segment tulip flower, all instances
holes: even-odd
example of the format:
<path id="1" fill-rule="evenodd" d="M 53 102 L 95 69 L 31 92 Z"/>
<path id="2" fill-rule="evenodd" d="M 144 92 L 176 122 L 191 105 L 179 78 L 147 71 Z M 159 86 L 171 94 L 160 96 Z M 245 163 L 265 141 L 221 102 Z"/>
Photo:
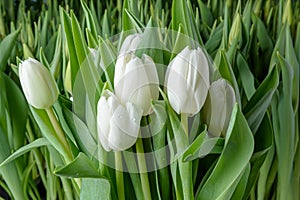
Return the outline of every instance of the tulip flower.
<path id="1" fill-rule="evenodd" d="M 166 75 L 165 83 L 170 104 L 172 107 L 178 114 L 183 113 L 192 116 L 199 112 L 203 105 L 205 101 L 210 83 L 209 80 L 209 68 L 208 61 L 204 53 L 201 48 L 190 50 L 187 46 L 175 57 L 169 65 Z"/>
<path id="2" fill-rule="evenodd" d="M 124 106 L 120 103 L 114 94 L 107 90 L 105 90 L 99 100 L 97 106 L 97 128 L 98 132 L 99 140 L 105 150 L 108 151 L 112 150 L 117 151 L 121 151 L 127 149 L 133 145 L 136 141 L 139 133 L 142 111 L 133 104 L 128 101 Z"/>
<path id="3" fill-rule="evenodd" d="M 219 79 L 211 84 L 208 96 L 204 106 L 203 111 L 204 119 L 208 126 L 208 131 L 210 135 L 217 137 L 221 135 L 225 136 L 229 123 L 231 117 L 232 111 L 236 102 L 234 90 L 230 84 L 224 79 Z"/>
<path id="4" fill-rule="evenodd" d="M 135 51 L 137 48 L 140 42 L 142 37 L 141 34 L 136 34 L 138 33 L 127 36 L 123 42 L 119 52 L 119 55 L 123 56 L 124 55 L 130 52 L 131 51 Z"/>
<path id="5" fill-rule="evenodd" d="M 41 109 L 45 109 L 50 107 L 54 104 L 58 97 L 59 91 L 56 83 L 54 79 L 49 70 L 45 67 L 38 61 L 32 58 L 28 58 L 20 64 L 19 69 L 19 76 L 22 88 L 26 98 L 29 104 L 36 108 Z"/>
<path id="6" fill-rule="evenodd" d="M 118 57 L 115 68 L 114 84 L 115 94 L 120 100 L 122 104 L 126 104 L 126 102 L 131 102 L 143 110 L 143 116 L 150 114 L 152 112 L 151 105 L 151 100 L 157 100 L 159 96 L 159 91 L 158 87 L 159 83 L 158 76 L 155 65 L 151 57 L 144 54 L 141 60 L 138 56 L 137 58 L 133 53 L 129 53 Z"/>

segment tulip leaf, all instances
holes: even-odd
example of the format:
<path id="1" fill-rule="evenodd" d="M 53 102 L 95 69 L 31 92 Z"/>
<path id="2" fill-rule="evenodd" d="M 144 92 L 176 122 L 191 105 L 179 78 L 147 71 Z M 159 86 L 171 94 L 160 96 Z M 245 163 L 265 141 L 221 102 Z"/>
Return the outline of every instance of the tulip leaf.
<path id="1" fill-rule="evenodd" d="M 125 31 L 129 31 L 133 29 L 137 29 L 140 34 L 145 28 L 145 27 L 139 19 L 129 10 L 125 8 L 124 11 L 123 17 L 125 15 L 127 15 L 126 18 L 127 19 L 129 20 L 127 25 L 123 25 L 123 30 Z M 126 26 L 130 27 L 130 29 L 126 28 Z"/>
<path id="2" fill-rule="evenodd" d="M 80 194 L 80 199 L 88 200 L 92 200 L 99 199 L 101 196 L 101 200 L 111 200 L 111 186 L 109 181 L 105 179 L 89 178 L 83 178 L 82 180 L 82 184 Z"/>
<path id="3" fill-rule="evenodd" d="M 285 54 L 287 62 L 291 65 L 293 69 L 294 75 L 292 79 L 293 82 L 292 87 L 292 99 L 294 111 L 295 113 L 298 109 L 299 99 L 299 75 L 300 61 L 298 62 L 295 50 L 293 47 L 293 43 L 290 29 L 291 28 L 287 27 L 285 32 L 286 40 Z"/>
<path id="4" fill-rule="evenodd" d="M 2 177 L 5 181 L 8 187 L 9 187 L 13 197 L 16 199 L 24 199 L 24 194 L 23 194 L 21 182 L 20 177 L 18 173 L 16 163 L 12 162 L 0 167 L 0 173 Z M 11 150 L 10 149 L 9 144 L 6 133 L 4 131 L 1 125 L 0 128 L 0 162 L 4 161 L 10 154 Z M 3 106 L 2 104 L 1 107 Z"/>
<path id="5" fill-rule="evenodd" d="M 195 40 L 190 40 L 191 44 L 190 42 L 191 47 L 195 48 L 199 46 L 199 44 L 203 46 L 203 43 L 199 32 L 196 26 L 195 19 L 192 12 L 191 6 L 189 1 L 183 0 L 174 0 L 172 3 L 172 11 L 171 9 L 172 15 L 172 28 L 174 31 L 178 31 L 181 23 L 188 36 L 194 39 Z"/>
<path id="6" fill-rule="evenodd" d="M 97 169 L 97 162 L 93 161 L 84 154 L 85 153 L 80 152 L 78 155 L 72 162 L 65 166 L 56 168 L 54 173 L 57 175 L 72 178 L 103 178 Z"/>
<path id="7" fill-rule="evenodd" d="M 206 134 L 208 134 L 206 128 L 193 142 L 187 149 L 184 153 L 183 156 L 183 160 L 184 162 L 189 161 L 191 161 L 198 158 L 201 158 L 209 154 L 217 154 L 222 152 L 224 144 L 224 140 L 223 138 L 213 137 L 215 138 L 211 138 Z"/>
<path id="8" fill-rule="evenodd" d="M 255 92 L 254 81 L 254 77 L 251 71 L 250 70 L 248 65 L 245 59 L 239 51 L 237 54 L 237 58 L 236 63 L 237 61 L 237 67 L 239 72 L 239 76 L 241 80 L 247 99 L 249 100 Z"/>
<path id="9" fill-rule="evenodd" d="M 93 39 L 96 39 L 98 34 L 97 35 L 97 31 L 94 19 L 92 15 L 91 11 L 87 5 L 86 2 L 81 0 L 82 1 L 80 1 L 86 18 L 87 24 L 88 29 L 90 30 L 91 34 L 93 37 Z"/>
<path id="10" fill-rule="evenodd" d="M 199 193 L 196 199 L 217 199 L 224 195 L 228 193 L 232 193 L 232 186 L 241 174 L 249 162 L 254 149 L 254 142 L 252 134 L 250 129 L 245 118 L 239 109 L 237 105 L 234 108 L 226 135 L 224 148 L 218 160 L 216 165 L 207 180 L 204 184 Z"/>
<path id="11" fill-rule="evenodd" d="M 224 51 L 221 51 L 221 58 L 219 66 L 219 71 L 221 75 L 224 79 L 228 80 L 233 87 L 235 92 L 236 99 L 239 106 L 241 106 L 241 103 L 239 90 L 236 78 L 235 77 L 234 73 L 230 64 L 228 61 L 226 54 L 225 55 Z"/>
<path id="12" fill-rule="evenodd" d="M 276 68 L 273 68 L 273 69 L 261 84 L 256 91 L 247 104 L 243 111 L 244 112 L 250 127 L 254 134 L 255 134 L 261 122 L 262 121 L 266 111 L 270 104 L 274 93 L 279 83 L 279 78 L 278 73 Z"/>
<path id="13" fill-rule="evenodd" d="M 24 144 L 25 136 L 24 132 L 25 132 L 27 118 L 28 116 L 28 107 L 25 99 L 20 89 L 17 85 L 12 79 L 7 76 L 3 74 L 3 79 L 5 83 L 8 106 L 8 111 L 9 111 L 12 130 L 11 130 L 14 136 L 13 138 L 14 142 L 14 147 L 15 149 L 19 148 Z"/>
<path id="14" fill-rule="evenodd" d="M 40 129 L 42 134 L 49 142 L 61 155 L 65 155 L 65 153 L 64 148 L 56 135 L 57 135 L 55 130 L 48 116 L 46 111 L 42 109 L 37 109 L 31 106 L 30 107 L 31 113 L 32 113 L 34 118 L 38 125 Z"/>
<path id="15" fill-rule="evenodd" d="M 125 31 L 131 31 L 129 30 L 144 28 L 142 23 L 137 19 L 138 15 L 137 5 L 134 1 L 126 0 L 123 2 L 122 15 L 122 30 Z"/>
<path id="16" fill-rule="evenodd" d="M 158 173 L 157 171 L 156 175 L 157 191 L 161 191 L 157 193 L 161 195 L 164 200 L 165 199 L 170 199 L 171 187 L 170 189 L 169 179 L 168 164 L 169 162 L 167 154 L 168 149 L 166 143 L 166 134 L 167 114 L 165 108 L 166 104 L 162 101 L 154 101 L 152 105 L 154 112 L 150 117 L 151 121 L 150 125 L 150 129 L 152 134 L 152 142 L 155 159 L 156 159 Z"/>
<path id="17" fill-rule="evenodd" d="M 198 0 L 198 4 L 200 9 L 201 21 L 205 24 L 207 24 L 210 28 L 213 24 L 213 16 L 211 12 L 208 8 L 202 1 L 203 0 Z"/>
<path id="18" fill-rule="evenodd" d="M 241 200 L 244 194 L 245 194 L 245 190 L 247 186 L 249 176 L 251 167 L 250 163 L 248 163 L 248 164 L 245 168 L 237 185 L 235 190 L 230 199 L 233 200 Z"/>
<path id="19" fill-rule="evenodd" d="M 1 42 L 0 47 L 0 53 L 1 51 L 0 58 L 0 71 L 3 72 L 6 68 L 8 59 L 9 59 L 11 52 L 12 51 L 14 47 L 21 29 L 21 27 L 15 31 L 6 36 Z"/>
<path id="20" fill-rule="evenodd" d="M 89 129 L 87 127 L 77 116 L 64 106 L 63 107 L 63 113 L 68 124 L 73 134 L 77 144 L 80 150 L 88 155 L 95 156 L 95 153 L 97 153 L 97 148 L 98 148 L 97 144 L 94 139 L 90 133 Z"/>
<path id="21" fill-rule="evenodd" d="M 210 37 L 209 38 L 206 42 L 205 44 L 205 48 L 210 55 L 214 58 L 219 47 L 222 41 L 223 30 L 224 22 L 221 22 L 211 33 Z"/>
<path id="22" fill-rule="evenodd" d="M 57 37 L 56 39 L 54 53 L 51 54 L 54 54 L 50 64 L 50 68 L 53 75 L 56 79 L 59 77 L 61 68 L 60 61 L 61 63 L 62 45 L 62 39 L 61 30 L 61 26 L 59 26 L 57 33 Z"/>
<path id="23" fill-rule="evenodd" d="M 275 138 L 276 152 L 278 159 L 278 183 L 280 187 L 278 186 L 279 198 L 284 199 L 294 199 L 292 196 L 293 185 L 292 176 L 295 147 L 296 128 L 295 123 L 295 114 L 293 110 L 292 100 L 293 78 L 294 75 L 293 68 L 278 52 L 277 57 L 279 61 L 278 66 L 281 70 L 282 74 L 282 87 L 278 88 L 278 92 L 273 100 L 272 105 L 272 114 L 274 133 Z"/>
<path id="24" fill-rule="evenodd" d="M 48 145 L 50 145 L 50 144 L 47 139 L 43 138 L 39 138 L 28 144 L 20 148 L 3 161 L 0 165 L 0 168 L 6 165 L 17 158 L 34 149 L 40 147 Z"/>

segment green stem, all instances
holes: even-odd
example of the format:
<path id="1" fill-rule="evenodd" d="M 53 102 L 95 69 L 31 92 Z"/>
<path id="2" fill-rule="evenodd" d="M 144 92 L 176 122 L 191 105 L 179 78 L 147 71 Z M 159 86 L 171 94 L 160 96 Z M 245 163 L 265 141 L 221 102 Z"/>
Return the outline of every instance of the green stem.
<path id="1" fill-rule="evenodd" d="M 136 149 L 137 153 L 138 163 L 140 174 L 141 181 L 143 193 L 144 193 L 144 199 L 147 200 L 151 200 L 151 195 L 149 182 L 147 170 L 146 162 L 144 154 L 144 150 L 142 140 L 142 138 L 138 138 L 136 144 Z"/>
<path id="2" fill-rule="evenodd" d="M 182 188 L 184 199 L 189 200 L 195 199 L 194 198 L 193 192 L 193 188 L 192 167 L 192 162 L 183 162 L 182 157 L 182 155 L 179 159 L 179 167 L 182 184 Z M 187 114 L 181 114 L 181 124 L 184 132 L 186 136 L 185 139 L 187 141 L 181 141 L 185 143 L 183 144 L 188 144 L 189 137 L 188 136 L 188 118 Z"/>
<path id="3" fill-rule="evenodd" d="M 56 136 L 58 140 L 61 144 L 64 150 L 64 157 L 67 164 L 71 162 L 73 160 L 73 156 L 71 152 L 65 136 L 61 126 L 56 117 L 54 113 L 52 108 L 49 108 L 45 109 L 53 126 L 53 127 L 56 132 Z"/>
<path id="4" fill-rule="evenodd" d="M 68 164 L 73 161 L 73 156 L 70 149 L 64 133 L 62 128 L 55 115 L 52 108 L 49 108 L 45 109 L 48 115 L 51 122 L 56 133 L 56 137 L 57 139 L 60 143 L 63 148 L 64 152 L 64 157 L 66 164 Z M 80 190 L 81 183 L 80 179 L 76 178 L 74 180 L 74 186 L 77 193 L 79 194 Z"/>
<path id="5" fill-rule="evenodd" d="M 116 151 L 115 154 L 115 164 L 116 168 L 115 169 L 116 177 L 116 181 L 118 197 L 119 200 L 125 200 L 124 183 L 123 175 L 122 156 L 122 152 L 118 151 Z"/>

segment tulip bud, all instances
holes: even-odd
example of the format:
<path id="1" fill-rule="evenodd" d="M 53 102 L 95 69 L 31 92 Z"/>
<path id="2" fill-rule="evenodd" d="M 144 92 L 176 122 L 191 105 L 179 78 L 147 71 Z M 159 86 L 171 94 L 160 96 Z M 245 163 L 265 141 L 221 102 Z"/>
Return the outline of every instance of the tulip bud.
<path id="1" fill-rule="evenodd" d="M 36 108 L 40 109 L 44 109 L 48 108 L 54 104 L 58 97 L 59 92 L 55 81 L 49 70 L 45 67 L 38 61 L 32 58 L 28 58 L 20 64 L 19 69 L 19 76 L 22 88 L 26 98 L 29 104 Z"/>
<path id="2" fill-rule="evenodd" d="M 151 99 L 157 100 L 159 96 L 159 90 L 158 88 L 159 82 L 155 64 L 152 59 L 152 58 L 144 54 L 141 60 L 138 56 L 137 58 L 133 53 L 129 53 L 118 57 L 115 68 L 114 84 L 115 94 L 120 100 L 122 104 L 126 104 L 127 101 L 131 102 L 143 110 L 143 116 L 150 114 L 152 112 L 151 107 Z"/>
<path id="3" fill-rule="evenodd" d="M 112 150 L 117 151 L 121 151 L 129 148 L 135 143 L 139 133 L 140 123 L 142 111 L 133 104 L 128 101 L 124 107 L 117 99 L 116 96 L 107 90 L 105 90 L 103 94 L 100 98 L 97 105 L 97 128 L 98 132 L 99 140 L 105 150 L 108 151 Z"/>
<path id="4" fill-rule="evenodd" d="M 228 38 L 229 45 L 232 45 L 235 40 L 239 41 L 241 38 L 242 33 L 242 29 L 241 25 L 242 27 L 240 16 L 241 15 L 237 14 L 236 15 L 232 24 L 229 35 L 229 40 Z"/>
<path id="5" fill-rule="evenodd" d="M 191 116 L 199 112 L 203 105 L 205 101 L 210 83 L 209 80 L 209 68 L 208 61 L 204 53 L 201 48 L 191 50 L 187 47 L 176 56 L 168 66 L 168 70 L 166 76 L 166 85 L 167 93 L 170 103 L 172 107 L 178 114 L 183 113 L 191 115 Z"/>
<path id="6" fill-rule="evenodd" d="M 231 117 L 232 111 L 236 102 L 234 90 L 230 84 L 224 79 L 219 79 L 211 84 L 208 96 L 204 106 L 203 111 L 204 119 L 208 126 L 208 131 L 210 135 L 217 137 L 221 135 L 225 136 L 229 123 Z"/>
<path id="7" fill-rule="evenodd" d="M 142 37 L 141 34 L 133 34 L 128 36 L 127 36 L 123 42 L 119 52 L 119 55 L 122 56 L 129 53 L 131 51 L 135 51 L 137 48 L 140 42 Z"/>
<path id="8" fill-rule="evenodd" d="M 72 90 L 71 75 L 71 71 L 70 60 L 67 65 L 65 73 L 64 84 L 65 90 L 71 94 L 72 94 Z"/>

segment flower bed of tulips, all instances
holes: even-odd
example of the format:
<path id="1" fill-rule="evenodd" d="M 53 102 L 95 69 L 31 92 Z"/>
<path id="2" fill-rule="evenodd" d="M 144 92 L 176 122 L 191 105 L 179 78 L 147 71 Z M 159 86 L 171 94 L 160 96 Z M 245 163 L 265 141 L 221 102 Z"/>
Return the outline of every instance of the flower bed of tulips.
<path id="1" fill-rule="evenodd" d="M 216 0 L 177 0 L 171 1 L 151 0 L 102 1 L 98 0 L 30 1 L 21 0 L 9 1 L 0 0 L 0 199 L 43 199 L 92 200 L 96 199 L 141 200 L 159 199 L 208 200 L 262 200 L 266 199 L 293 200 L 300 199 L 300 179 L 299 104 L 300 31 L 300 0 L 252 0 L 248 1 Z"/>

